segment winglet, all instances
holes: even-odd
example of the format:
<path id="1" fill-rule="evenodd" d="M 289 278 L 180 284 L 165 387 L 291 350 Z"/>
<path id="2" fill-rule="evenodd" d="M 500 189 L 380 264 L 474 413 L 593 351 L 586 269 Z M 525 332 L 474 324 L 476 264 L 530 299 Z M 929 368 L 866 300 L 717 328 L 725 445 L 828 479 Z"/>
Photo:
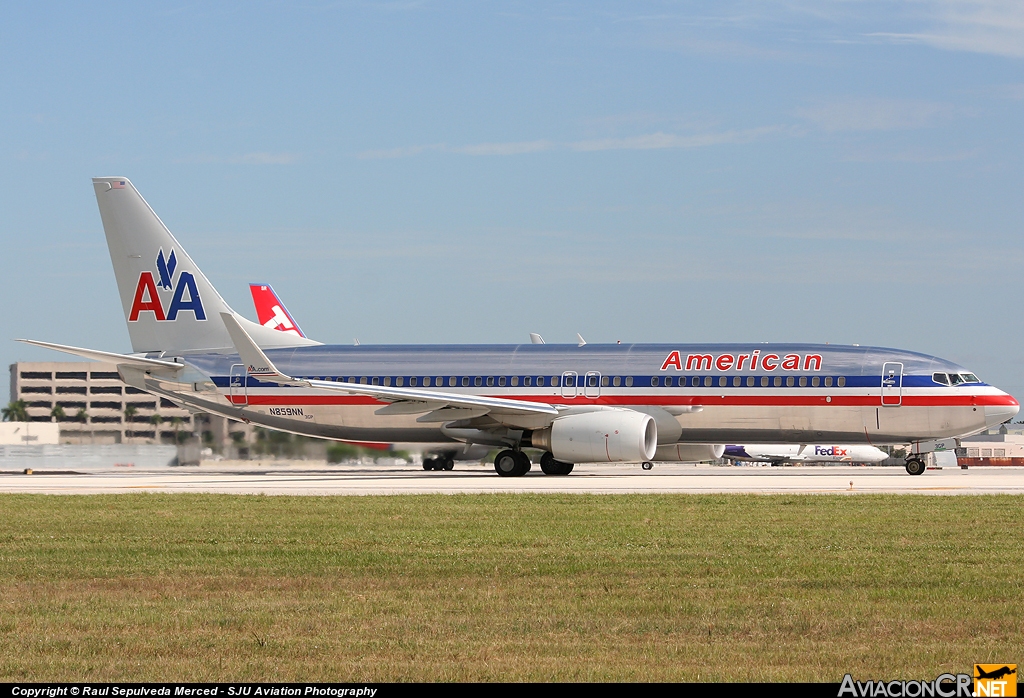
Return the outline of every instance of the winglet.
<path id="1" fill-rule="evenodd" d="M 581 347 L 586 345 L 587 343 L 580 333 L 577 333 L 576 335 L 578 342 L 578 346 Z"/>
<path id="2" fill-rule="evenodd" d="M 531 332 L 529 334 L 532 344 L 546 344 L 543 338 L 540 334 Z"/>
<path id="3" fill-rule="evenodd" d="M 236 349 L 242 361 L 245 365 L 248 374 L 260 379 L 278 383 L 302 383 L 281 372 L 277 368 L 245 330 L 232 313 L 221 312 L 220 315 Z"/>

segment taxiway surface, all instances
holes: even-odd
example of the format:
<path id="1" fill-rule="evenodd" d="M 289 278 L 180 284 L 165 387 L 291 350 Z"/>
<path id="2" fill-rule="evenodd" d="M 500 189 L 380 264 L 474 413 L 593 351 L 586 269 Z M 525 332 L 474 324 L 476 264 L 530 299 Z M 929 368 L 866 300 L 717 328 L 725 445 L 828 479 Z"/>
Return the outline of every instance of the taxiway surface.
<path id="1" fill-rule="evenodd" d="M 427 472 L 416 466 L 294 464 L 206 464 L 196 467 L 172 467 L 139 471 L 120 469 L 76 470 L 70 462 L 65 470 L 38 471 L 30 475 L 15 471 L 0 472 L 0 492 L 66 494 L 122 493 L 145 491 L 296 495 L 351 495 L 526 492 L 545 493 L 716 493 L 796 494 L 827 493 L 985 494 L 992 493 L 1024 494 L 1024 468 L 987 468 L 930 470 L 916 478 L 898 467 L 732 467 L 680 464 L 659 464 L 653 471 L 644 471 L 637 465 L 581 465 L 570 476 L 546 476 L 536 467 L 523 478 L 498 478 L 490 465 L 459 465 L 451 472 Z"/>

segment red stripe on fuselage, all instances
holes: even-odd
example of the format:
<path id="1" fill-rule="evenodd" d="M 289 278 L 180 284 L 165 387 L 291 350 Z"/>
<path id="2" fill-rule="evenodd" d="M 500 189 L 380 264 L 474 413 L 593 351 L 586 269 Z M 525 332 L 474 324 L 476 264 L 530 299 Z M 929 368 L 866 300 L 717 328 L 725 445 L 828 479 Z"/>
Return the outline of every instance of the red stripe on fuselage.
<path id="1" fill-rule="evenodd" d="M 760 406 L 882 406 L 879 395 L 832 396 L 728 395 L 668 396 L 663 395 L 630 395 L 626 396 L 603 396 L 599 398 L 564 398 L 560 396 L 541 397 L 537 396 L 492 396 L 507 399 L 565 405 L 577 405 L 630 406 L 636 405 L 683 406 L 733 405 Z M 234 404 L 265 405 L 381 405 L 388 403 L 367 396 L 321 395 L 280 395 L 250 394 L 247 399 L 242 395 L 224 396 Z M 902 406 L 959 406 L 1018 405 L 1012 395 L 998 395 L 928 395 L 922 396 L 902 395 Z"/>

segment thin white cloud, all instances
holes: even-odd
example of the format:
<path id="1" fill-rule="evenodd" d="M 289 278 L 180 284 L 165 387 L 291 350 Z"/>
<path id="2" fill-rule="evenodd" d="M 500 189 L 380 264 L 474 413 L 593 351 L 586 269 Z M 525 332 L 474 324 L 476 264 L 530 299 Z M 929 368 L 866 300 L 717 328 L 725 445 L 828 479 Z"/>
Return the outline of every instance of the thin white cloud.
<path id="1" fill-rule="evenodd" d="M 929 126 L 941 119 L 948 118 L 956 112 L 955 108 L 947 104 L 926 101 L 872 98 L 848 98 L 830 102 L 813 107 L 798 109 L 795 114 L 828 132 L 845 131 L 871 131 L 919 128 Z"/>
<path id="2" fill-rule="evenodd" d="M 557 145 L 544 139 L 535 141 L 500 143 L 486 143 L 449 148 L 450 152 L 472 155 L 510 155 L 539 152 L 550 150 Z"/>
<path id="3" fill-rule="evenodd" d="M 477 156 L 502 155 L 515 155 L 559 150 L 581 152 L 591 152 L 613 150 L 646 150 L 694 148 L 725 144 L 740 144 L 752 142 L 768 135 L 784 131 L 783 127 L 770 126 L 748 129 L 690 135 L 683 135 L 659 132 L 630 137 L 594 139 L 565 142 L 557 142 L 545 140 L 485 143 L 457 146 L 443 144 L 414 146 L 382 150 L 369 150 L 356 154 L 359 159 L 377 159 L 409 157 L 429 151 L 436 151 Z"/>
<path id="4" fill-rule="evenodd" d="M 705 147 L 715 145 L 748 143 L 767 135 L 781 131 L 780 127 L 773 126 L 685 136 L 662 132 L 632 137 L 599 139 L 580 141 L 567 144 L 570 149 L 577 151 L 626 150 L 644 150 Z"/>
<path id="5" fill-rule="evenodd" d="M 926 26 L 920 29 L 903 32 L 875 32 L 867 35 L 897 42 L 921 43 L 942 49 L 990 54 L 1018 58 L 1024 57 L 1024 4 L 1018 0 L 922 0 L 916 5 L 921 11 L 921 18 Z"/>
<path id="6" fill-rule="evenodd" d="M 916 149 L 891 152 L 885 152 L 874 150 L 863 150 L 844 156 L 842 160 L 848 162 L 861 162 L 866 163 L 881 162 L 923 163 L 958 162 L 972 159 L 978 156 L 981 151 L 977 148 L 973 149 L 944 152 Z"/>
<path id="7" fill-rule="evenodd" d="M 257 165 L 281 165 L 294 164 L 300 160 L 300 154 L 285 152 L 280 153 L 262 152 L 253 152 L 249 153 L 223 156 L 219 155 L 200 154 L 181 157 L 172 161 L 177 164 L 234 164 Z"/>

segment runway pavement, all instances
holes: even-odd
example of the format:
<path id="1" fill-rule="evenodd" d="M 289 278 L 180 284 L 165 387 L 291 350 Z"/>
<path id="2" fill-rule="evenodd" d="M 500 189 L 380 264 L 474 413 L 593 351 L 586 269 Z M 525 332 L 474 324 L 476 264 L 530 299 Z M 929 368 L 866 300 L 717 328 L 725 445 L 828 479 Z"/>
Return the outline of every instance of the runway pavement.
<path id="1" fill-rule="evenodd" d="M 800 467 L 737 467 L 678 464 L 658 464 L 653 471 L 643 471 L 638 465 L 580 464 L 570 476 L 546 476 L 536 466 L 524 478 L 499 478 L 489 464 L 458 464 L 452 472 L 427 472 L 415 465 L 328 465 L 324 463 L 215 462 L 193 467 L 172 467 L 134 471 L 125 468 L 75 469 L 73 462 L 61 470 L 51 469 L 27 475 L 17 471 L 0 472 L 0 493 L 82 494 L 143 492 L 198 492 L 244 494 L 341 495 L 526 492 L 593 493 L 742 493 L 773 494 L 834 493 L 975 494 L 998 493 L 1024 494 L 1024 468 L 987 468 L 930 470 L 916 478 L 897 467 L 808 466 Z"/>

